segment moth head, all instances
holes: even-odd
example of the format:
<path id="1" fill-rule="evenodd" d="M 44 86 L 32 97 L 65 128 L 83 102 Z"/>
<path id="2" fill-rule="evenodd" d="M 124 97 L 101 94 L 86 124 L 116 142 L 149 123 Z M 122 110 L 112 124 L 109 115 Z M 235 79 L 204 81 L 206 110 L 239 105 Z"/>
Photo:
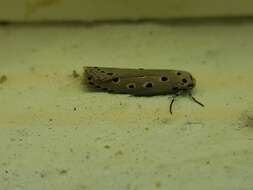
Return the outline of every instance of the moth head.
<path id="1" fill-rule="evenodd" d="M 176 71 L 175 74 L 175 86 L 172 88 L 177 92 L 188 92 L 192 90 L 196 85 L 196 81 L 190 73 L 185 71 Z"/>

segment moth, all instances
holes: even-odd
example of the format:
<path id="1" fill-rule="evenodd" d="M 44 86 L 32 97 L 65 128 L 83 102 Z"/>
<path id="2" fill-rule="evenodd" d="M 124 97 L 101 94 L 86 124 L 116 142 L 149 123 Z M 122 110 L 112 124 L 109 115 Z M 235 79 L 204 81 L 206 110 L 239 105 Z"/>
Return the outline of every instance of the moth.
<path id="1" fill-rule="evenodd" d="M 165 95 L 169 94 L 173 96 L 172 100 L 170 104 L 170 112 L 172 115 L 172 106 L 174 102 L 176 96 L 181 95 L 188 95 L 197 103 L 204 108 L 204 104 L 195 99 L 192 95 L 192 90 L 196 85 L 196 81 L 190 73 L 186 71 L 177 70 L 141 69 L 143 68 L 135 69 L 120 68 L 104 67 L 84 67 L 84 76 L 85 82 L 88 86 L 90 88 L 97 91 L 103 91 L 113 93 L 121 93 L 128 94 L 136 96 L 146 96 Z"/>

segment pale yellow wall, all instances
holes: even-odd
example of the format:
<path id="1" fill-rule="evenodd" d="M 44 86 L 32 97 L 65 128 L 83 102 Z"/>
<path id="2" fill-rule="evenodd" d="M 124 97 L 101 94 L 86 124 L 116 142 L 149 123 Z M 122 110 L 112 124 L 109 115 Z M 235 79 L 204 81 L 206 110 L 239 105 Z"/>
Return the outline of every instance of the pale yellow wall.
<path id="1" fill-rule="evenodd" d="M 253 190 L 253 92 L 252 88 L 253 54 L 253 22 L 236 23 L 202 25 L 168 25 L 142 24 L 107 25 L 95 27 L 57 26 L 47 24 L 43 27 L 15 25 L 0 27 L 0 77 L 5 75 L 8 79 L 0 84 L 0 190 Z M 125 95 L 90 92 L 81 84 L 81 79 L 70 76 L 74 69 L 81 74 L 84 66 L 102 66 L 128 68 L 177 69 L 190 71 L 198 82 L 193 95 L 206 106 L 202 108 L 186 96 L 177 97 L 173 107 L 173 116 L 168 112 L 172 96 L 134 97 Z"/>
<path id="2" fill-rule="evenodd" d="M 0 0 L 0 20 L 22 21 L 37 20 L 82 20 L 86 21 L 97 20 L 133 19 L 148 18 L 160 18 L 191 17 L 224 16 L 239 16 L 252 15 L 253 11 L 253 0 L 166 0 L 155 0 L 151 1 L 143 0 L 87 0 L 14 0 L 8 1 L 4 0 Z"/>

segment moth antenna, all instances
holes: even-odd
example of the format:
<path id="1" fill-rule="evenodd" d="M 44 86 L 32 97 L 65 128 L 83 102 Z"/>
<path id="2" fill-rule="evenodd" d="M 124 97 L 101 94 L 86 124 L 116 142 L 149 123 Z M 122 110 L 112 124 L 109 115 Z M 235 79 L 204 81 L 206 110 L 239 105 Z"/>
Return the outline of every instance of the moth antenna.
<path id="1" fill-rule="evenodd" d="M 197 99 L 196 101 L 196 97 L 195 99 L 190 93 L 190 96 L 194 102 L 195 102 L 201 106 L 204 107 L 205 105 L 199 101 Z"/>

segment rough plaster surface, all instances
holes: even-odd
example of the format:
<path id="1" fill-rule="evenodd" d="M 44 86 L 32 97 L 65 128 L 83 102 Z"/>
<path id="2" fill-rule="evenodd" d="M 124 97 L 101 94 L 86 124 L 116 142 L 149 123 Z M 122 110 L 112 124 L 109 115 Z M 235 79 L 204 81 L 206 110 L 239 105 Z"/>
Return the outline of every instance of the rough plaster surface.
<path id="1" fill-rule="evenodd" d="M 200 17 L 223 17 L 246 16 L 252 16 L 253 12 L 252 8 L 253 4 L 252 0 L 175 0 L 137 0 L 108 0 L 104 1 L 98 0 L 25 0 L 16 0 L 8 1 L 0 0 L 0 20 L 9 21 L 53 21 L 89 21 L 114 20 L 158 19 L 171 18 Z"/>
<path id="2" fill-rule="evenodd" d="M 4 75 L 8 78 L 0 83 L 0 178 L 1 190 L 50 190 L 61 189 L 65 190 L 110 189 L 148 190 L 155 189 L 210 189 L 249 190 L 253 188 L 253 124 L 252 107 L 253 103 L 252 76 L 253 21 L 241 22 L 162 25 L 152 23 L 136 25 L 104 25 L 91 27 L 73 26 L 32 26 L 12 25 L 0 28 L 0 76 Z M 144 98 L 110 94 L 88 92 L 81 84 L 81 79 L 70 76 L 74 69 L 80 74 L 84 65 L 97 66 L 134 67 L 176 69 L 189 70 L 197 80 L 197 87 L 194 95 L 207 106 L 202 108 L 187 98 L 182 97 L 177 99 L 174 105 L 174 115 L 169 114 L 170 99 L 166 96 Z"/>

